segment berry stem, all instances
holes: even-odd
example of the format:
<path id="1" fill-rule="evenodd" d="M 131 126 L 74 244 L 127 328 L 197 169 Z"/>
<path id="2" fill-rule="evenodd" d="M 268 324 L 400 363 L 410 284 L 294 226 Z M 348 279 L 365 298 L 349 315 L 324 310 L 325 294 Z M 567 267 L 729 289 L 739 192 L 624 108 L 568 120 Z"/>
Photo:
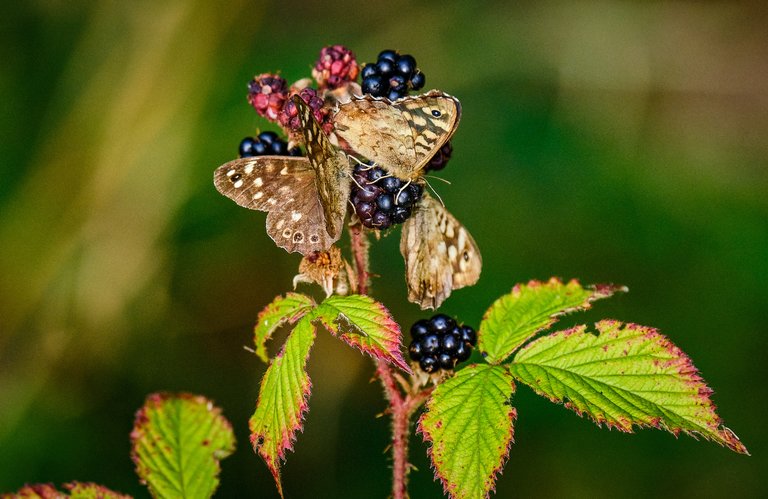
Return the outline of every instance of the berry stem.
<path id="1" fill-rule="evenodd" d="M 392 495 L 393 499 L 403 499 L 407 498 L 408 452 L 409 429 L 410 417 L 414 410 L 410 396 L 404 397 L 399 389 L 395 374 L 387 363 L 380 359 L 376 361 L 377 367 L 377 374 L 382 383 L 392 419 L 392 439 L 393 473 Z M 350 227 L 351 250 L 357 276 L 357 293 L 362 294 L 367 294 L 369 285 L 369 254 L 370 244 L 364 232 L 362 225 L 358 223 Z"/>

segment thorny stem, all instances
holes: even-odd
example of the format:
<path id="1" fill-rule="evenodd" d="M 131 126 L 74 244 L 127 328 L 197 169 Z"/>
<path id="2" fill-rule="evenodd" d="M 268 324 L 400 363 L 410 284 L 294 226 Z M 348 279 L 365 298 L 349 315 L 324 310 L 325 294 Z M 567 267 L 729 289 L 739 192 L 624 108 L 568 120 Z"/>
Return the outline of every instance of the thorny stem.
<path id="1" fill-rule="evenodd" d="M 377 374 L 382 384 L 389 407 L 387 411 L 392 416 L 392 440 L 391 444 L 393 459 L 393 474 L 392 499 L 404 499 L 408 497 L 407 490 L 407 478 L 410 465 L 408 461 L 408 450 L 410 431 L 410 419 L 412 414 L 426 401 L 433 388 L 407 391 L 404 395 L 397 383 L 402 380 L 384 360 L 376 359 Z M 370 244 L 360 223 L 350 227 L 351 249 L 354 261 L 357 278 L 356 286 L 358 294 L 368 294 L 369 280 L 369 252 Z"/>

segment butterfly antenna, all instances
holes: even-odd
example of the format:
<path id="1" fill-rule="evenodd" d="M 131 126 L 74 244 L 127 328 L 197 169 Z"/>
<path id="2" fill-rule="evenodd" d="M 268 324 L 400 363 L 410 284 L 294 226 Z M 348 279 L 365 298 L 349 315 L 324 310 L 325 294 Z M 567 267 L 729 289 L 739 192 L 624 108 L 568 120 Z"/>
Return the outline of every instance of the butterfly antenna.
<path id="1" fill-rule="evenodd" d="M 424 180 L 427 185 L 432 191 L 438 199 L 441 204 L 441 205 L 445 206 L 445 205 L 442 199 L 438 193 L 426 178 L 424 178 Z"/>
<path id="2" fill-rule="evenodd" d="M 424 175 L 422 176 L 427 177 L 439 180 L 449 185 L 453 184 L 448 180 L 437 176 L 431 175 Z"/>

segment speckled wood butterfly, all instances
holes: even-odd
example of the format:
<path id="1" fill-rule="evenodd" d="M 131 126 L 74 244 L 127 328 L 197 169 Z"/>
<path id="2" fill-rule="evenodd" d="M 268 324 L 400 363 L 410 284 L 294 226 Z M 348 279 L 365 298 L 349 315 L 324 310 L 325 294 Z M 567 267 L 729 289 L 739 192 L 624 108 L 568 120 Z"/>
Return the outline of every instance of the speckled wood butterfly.
<path id="1" fill-rule="evenodd" d="M 312 109 L 297 95 L 292 98 L 299 111 L 307 157 L 265 156 L 242 158 L 227 163 L 217 168 L 214 173 L 214 184 L 219 192 L 246 208 L 268 212 L 266 223 L 267 232 L 278 246 L 290 252 L 297 252 L 307 255 L 316 251 L 325 251 L 340 237 L 349 196 L 351 167 L 347 156 L 332 145 L 312 114 Z"/>
<path id="2" fill-rule="evenodd" d="M 482 260 L 479 249 L 474 240 L 465 227 L 439 202 L 425 193 L 422 199 L 411 217 L 403 226 L 400 244 L 400 250 L 406 262 L 406 279 L 410 301 L 419 304 L 422 309 L 430 308 L 435 309 L 449 296 L 452 290 L 475 284 L 479 278 L 482 265 Z"/>
<path id="3" fill-rule="evenodd" d="M 333 116 L 336 135 L 345 141 L 354 152 L 370 160 L 397 177 L 411 181 L 418 179 L 422 174 L 425 166 L 435 154 L 455 133 L 460 119 L 461 109 L 458 99 L 439 91 L 433 90 L 418 96 L 406 97 L 393 101 L 368 95 L 351 97 L 348 101 L 339 104 Z"/>

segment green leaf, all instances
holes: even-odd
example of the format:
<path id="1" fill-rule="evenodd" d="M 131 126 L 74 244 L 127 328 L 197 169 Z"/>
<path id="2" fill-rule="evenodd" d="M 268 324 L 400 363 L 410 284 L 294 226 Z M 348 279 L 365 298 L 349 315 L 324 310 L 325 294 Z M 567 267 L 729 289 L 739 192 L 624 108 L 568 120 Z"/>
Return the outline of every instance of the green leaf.
<path id="1" fill-rule="evenodd" d="M 212 496 L 218 485 L 219 461 L 234 452 L 235 440 L 230 423 L 221 415 L 221 411 L 204 397 L 187 394 L 176 395 L 157 393 L 148 396 L 143 407 L 137 412 L 134 427 L 131 433 L 132 449 L 131 455 L 142 482 L 148 485 L 151 493 L 154 497 L 207 498 Z"/>
<path id="2" fill-rule="evenodd" d="M 532 387 L 536 392 L 556 402 L 564 402 L 566 406 L 581 415 L 585 413 L 597 423 L 631 433 L 634 425 L 665 429 L 677 435 L 682 432 L 712 440 L 737 452 L 746 454 L 747 450 L 732 431 L 723 426 L 710 399 L 711 389 L 707 387 L 689 358 L 682 351 L 654 329 L 633 324 L 624 324 L 614 321 L 601 321 L 595 325 L 598 334 L 587 333 L 587 326 L 580 326 L 543 337 L 522 348 L 509 367 L 516 378 Z"/>
<path id="3" fill-rule="evenodd" d="M 339 337 L 344 341 L 377 359 L 382 359 L 394 365 L 407 372 L 411 372 L 401 353 L 402 344 L 400 328 L 388 311 L 382 304 L 365 295 L 351 295 L 349 296 L 332 296 L 326 299 L 316 310 L 316 315 L 331 332 Z"/>
<path id="4" fill-rule="evenodd" d="M 82 499 L 131 499 L 131 496 L 118 493 L 97 484 L 91 483 L 72 482 L 64 485 L 64 488 L 69 491 L 69 495 L 56 489 L 52 484 L 29 484 L 25 485 L 15 493 L 9 494 L 0 494 L 0 499 L 63 499 L 67 498 Z"/>
<path id="5" fill-rule="evenodd" d="M 589 309 L 593 301 L 610 296 L 618 291 L 626 291 L 626 288 L 609 285 L 598 285 L 584 288 L 575 279 L 565 284 L 554 277 L 547 282 L 531 281 L 527 284 L 519 284 L 514 287 L 512 292 L 496 300 L 487 311 L 480 325 L 478 336 L 479 340 L 478 348 L 488 363 L 495 364 L 501 363 L 526 341 L 540 331 L 549 327 L 556 322 L 558 316 L 571 312 Z"/>
<path id="6" fill-rule="evenodd" d="M 315 329 L 311 321 L 311 316 L 305 316 L 297 324 L 288 337 L 280 353 L 273 359 L 262 380 L 256 409 L 250 420 L 251 440 L 255 451 L 264 459 L 274 478 L 279 492 L 282 497 L 282 488 L 280 478 L 280 461 L 285 459 L 285 450 L 291 450 L 296 437 L 296 432 L 302 428 L 303 415 L 307 411 L 311 382 L 306 371 L 306 364 L 315 336 Z"/>
<path id="7" fill-rule="evenodd" d="M 268 357 L 265 345 L 276 329 L 286 323 L 294 323 L 314 307 L 315 303 L 311 298 L 299 293 L 288 292 L 285 297 L 279 296 L 259 313 L 256 325 L 254 329 L 254 341 L 256 349 L 255 353 L 265 362 L 268 362 Z"/>
<path id="8" fill-rule="evenodd" d="M 131 496 L 117 493 L 95 483 L 89 483 L 74 482 L 66 484 L 64 486 L 70 493 L 70 497 L 74 499 L 130 499 Z"/>
<path id="9" fill-rule="evenodd" d="M 513 425 L 517 412 L 509 403 L 514 390 L 514 382 L 506 367 L 481 364 L 468 366 L 437 386 L 426 406 L 426 411 L 419 420 L 418 430 L 431 445 L 429 453 L 433 466 L 446 491 L 454 498 L 487 497 L 490 490 L 494 488 L 495 479 L 508 455 L 513 438 Z"/>

